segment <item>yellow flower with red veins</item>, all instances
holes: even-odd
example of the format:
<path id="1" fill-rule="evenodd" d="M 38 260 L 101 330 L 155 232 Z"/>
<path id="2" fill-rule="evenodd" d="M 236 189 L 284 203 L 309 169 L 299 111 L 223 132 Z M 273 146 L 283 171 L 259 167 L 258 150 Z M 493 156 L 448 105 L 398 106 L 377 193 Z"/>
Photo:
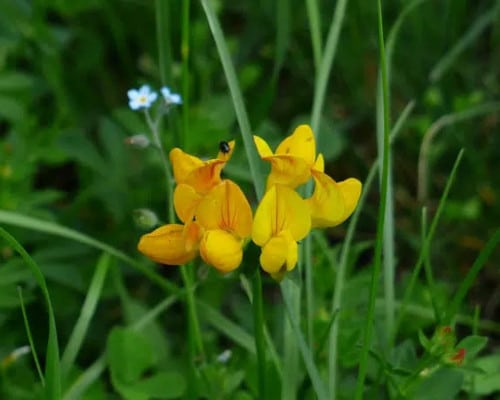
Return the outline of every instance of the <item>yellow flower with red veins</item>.
<path id="1" fill-rule="evenodd" d="M 227 143 L 230 151 L 219 151 L 217 158 L 204 161 L 197 157 L 188 154 L 179 148 L 175 148 L 170 151 L 169 157 L 173 167 L 173 173 L 176 185 L 185 184 L 192 187 L 198 194 L 206 194 L 214 186 L 221 182 L 220 174 L 227 161 L 231 158 L 235 143 L 232 141 Z"/>
<path id="2" fill-rule="evenodd" d="M 292 189 L 283 185 L 273 185 L 265 194 L 256 211 L 252 231 L 252 241 L 262 247 L 260 261 L 262 268 L 274 278 L 280 280 L 285 273 L 293 269 L 297 263 L 298 253 L 297 242 L 307 236 L 311 228 L 311 220 L 308 204 Z"/>
<path id="3" fill-rule="evenodd" d="M 316 155 L 316 144 L 312 129 L 307 125 L 299 125 L 292 134 L 281 142 L 274 153 L 262 138 L 254 135 L 254 139 L 258 152 L 262 159 L 271 163 L 271 171 L 267 180 L 267 190 L 277 184 L 285 185 L 293 189 L 307 182 L 312 176 L 315 183 L 314 192 L 310 198 L 306 200 L 309 208 L 312 221 L 312 227 L 332 227 L 344 222 L 353 212 L 359 200 L 361 192 L 361 183 L 353 177 L 341 182 L 337 182 L 324 173 L 324 160 L 322 154 Z"/>
<path id="4" fill-rule="evenodd" d="M 150 233 L 142 236 L 137 247 L 140 251 L 154 261 L 169 265 L 182 265 L 194 259 L 199 252 L 205 262 L 222 272 L 232 271 L 240 265 L 243 253 L 242 248 L 246 239 L 250 236 L 252 224 L 252 211 L 246 197 L 238 186 L 230 180 L 221 180 L 220 175 L 222 168 L 231 156 L 235 142 L 229 142 L 229 151 L 220 151 L 216 159 L 205 161 L 190 155 L 177 148 L 173 149 L 170 153 L 175 179 L 178 184 L 174 192 L 174 206 L 178 217 L 184 224 L 170 224 L 162 226 Z"/>

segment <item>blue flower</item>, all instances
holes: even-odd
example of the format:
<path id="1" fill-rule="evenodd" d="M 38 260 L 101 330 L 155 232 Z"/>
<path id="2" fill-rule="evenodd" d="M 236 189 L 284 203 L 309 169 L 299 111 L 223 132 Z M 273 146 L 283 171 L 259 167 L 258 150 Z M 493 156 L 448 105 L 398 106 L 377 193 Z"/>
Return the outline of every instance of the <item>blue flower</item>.
<path id="1" fill-rule="evenodd" d="M 180 95 L 175 93 L 172 93 L 170 89 L 167 87 L 161 87 L 161 92 L 167 105 L 171 105 L 174 104 L 178 105 L 182 104 L 182 100 Z"/>
<path id="2" fill-rule="evenodd" d="M 137 89 L 130 89 L 127 93 L 129 100 L 129 105 L 132 110 L 145 109 L 149 108 L 152 104 L 157 98 L 157 93 L 152 91 L 148 85 L 144 85 Z"/>

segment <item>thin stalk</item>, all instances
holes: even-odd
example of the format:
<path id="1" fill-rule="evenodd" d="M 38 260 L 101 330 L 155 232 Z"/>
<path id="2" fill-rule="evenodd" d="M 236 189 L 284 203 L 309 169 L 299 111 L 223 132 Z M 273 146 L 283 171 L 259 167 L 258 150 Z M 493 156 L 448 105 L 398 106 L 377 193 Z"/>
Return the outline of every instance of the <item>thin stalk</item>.
<path id="1" fill-rule="evenodd" d="M 170 26 L 169 19 L 169 1 L 163 0 L 156 0 L 155 5 L 156 27 L 156 31 L 158 50 L 159 69 L 161 82 L 164 85 L 171 81 L 171 44 L 169 35 L 164 33 L 168 32 L 168 27 Z"/>
<path id="2" fill-rule="evenodd" d="M 267 372 L 265 352 L 266 354 L 264 330 L 265 324 L 263 310 L 262 282 L 260 268 L 257 268 L 253 278 L 253 293 L 252 300 L 254 327 L 255 342 L 257 359 L 258 379 L 259 394 L 258 398 L 264 400 L 267 398 L 266 391 L 266 380 Z"/>
<path id="3" fill-rule="evenodd" d="M 310 234 L 304 244 L 305 277 L 306 289 L 306 315 L 307 341 L 310 348 L 313 348 L 314 338 L 313 323 L 314 303 L 314 290 L 312 256 L 313 258 L 312 249 L 312 238 Z"/>
<path id="4" fill-rule="evenodd" d="M 307 0 L 306 2 L 309 27 L 313 52 L 315 71 L 318 72 L 320 67 L 322 56 L 322 49 L 321 26 L 321 22 L 318 4 L 318 0 Z"/>
<path id="5" fill-rule="evenodd" d="M 436 324 L 440 325 L 442 316 L 439 306 L 437 302 L 437 292 L 433 276 L 432 267 L 430 262 L 428 249 L 423 248 L 424 256 L 424 269 L 428 286 L 430 291 L 431 300 L 435 314 Z M 427 211 L 426 207 L 423 207 L 422 212 L 422 222 L 421 243 L 424 243 L 427 231 Z"/>
<path id="6" fill-rule="evenodd" d="M 389 134 L 390 130 L 389 123 L 389 103 L 385 52 L 383 28 L 383 22 L 381 0 L 377 0 L 378 28 L 379 48 L 380 62 L 382 73 L 382 80 L 384 112 L 384 138 L 382 168 L 381 197 L 378 217 L 377 230 L 377 236 L 370 292 L 370 297 L 367 316 L 365 325 L 363 346 L 361 354 L 359 373 L 356 386 L 355 399 L 359 400 L 363 397 L 364 385 L 366 374 L 370 345 L 372 337 L 373 325 L 375 310 L 375 305 L 379 283 L 382 260 L 383 237 L 384 233 L 385 217 L 387 198 L 387 192 L 389 172 L 389 155 L 390 157 Z"/>
<path id="7" fill-rule="evenodd" d="M 338 0 L 330 27 L 323 55 L 317 75 L 315 86 L 311 122 L 311 126 L 316 135 L 318 135 L 321 116 L 323 108 L 330 74 L 335 55 L 347 4 L 347 0 Z"/>
<path id="8" fill-rule="evenodd" d="M 416 264 L 412 272 L 409 283 L 405 291 L 401 304 L 401 308 L 392 335 L 392 341 L 396 337 L 398 330 L 406 311 L 406 307 L 409 302 L 412 292 L 423 264 L 425 252 L 428 252 L 439 220 L 444 208 L 450 190 L 463 155 L 464 151 L 463 148 L 459 153 L 454 164 L 441 198 L 435 215 L 429 228 L 429 231 L 423 244 L 423 247 Z"/>
<path id="9" fill-rule="evenodd" d="M 190 45 L 190 0 L 182 0 L 182 34 L 181 45 L 182 67 L 182 97 L 183 101 L 182 116 L 182 132 L 179 136 L 180 140 L 176 145 L 182 147 L 184 135 L 187 135 L 189 131 L 189 71 Z"/>
<path id="10" fill-rule="evenodd" d="M 103 253 L 98 262 L 89 287 L 88 291 L 77 321 L 72 331 L 61 360 L 61 369 L 64 377 L 67 377 L 81 348 L 82 343 L 89 328 L 90 322 L 95 312 L 97 304 L 100 298 L 109 267 L 112 259 L 108 253 Z"/>
<path id="11" fill-rule="evenodd" d="M 190 327 L 190 331 L 192 335 L 192 339 L 197 353 L 199 353 L 195 355 L 198 356 L 205 360 L 205 353 L 201 336 L 201 333 L 194 294 L 194 287 L 189 269 L 192 269 L 192 265 L 188 264 L 181 267 L 181 272 L 183 281 L 186 291 L 186 301 L 188 309 L 188 314 Z"/>
<path id="12" fill-rule="evenodd" d="M 236 74 L 225 38 L 210 0 L 200 0 L 207 18 L 219 55 L 220 60 L 223 67 L 229 89 L 233 103 L 238 123 L 242 137 L 257 198 L 259 200 L 263 197 L 264 191 L 264 177 L 260 166 L 261 160 L 253 140 L 253 135 Z"/>
<path id="13" fill-rule="evenodd" d="M 168 204 L 168 219 L 171 224 L 175 221 L 175 216 L 173 204 L 173 192 L 172 188 L 174 183 L 173 175 L 165 153 L 163 145 L 161 141 L 160 136 L 159 127 L 161 119 L 161 114 L 154 122 L 152 119 L 150 113 L 146 108 L 145 113 L 146 121 L 150 130 L 152 134 L 153 142 L 160 154 L 166 179 L 166 184 Z"/>
<path id="14" fill-rule="evenodd" d="M 351 245 L 358 219 L 379 167 L 379 158 L 377 158 L 371 167 L 369 172 L 363 184 L 363 190 L 357 207 L 350 220 L 345 239 L 342 248 L 337 274 L 335 281 L 334 295 L 332 305 L 332 314 L 335 315 L 340 312 L 342 304 L 342 295 L 347 273 L 348 257 L 350 251 Z M 334 399 L 336 394 L 337 380 L 337 371 L 338 337 L 340 326 L 340 316 L 333 320 L 329 340 L 329 388 L 330 398 Z M 411 101 L 405 108 L 396 122 L 392 129 L 390 140 L 391 145 L 393 141 L 402 130 L 401 129 L 414 107 L 415 102 Z"/>
<path id="15" fill-rule="evenodd" d="M 17 287 L 21 308 L 21 310 L 26 331 L 30 349 L 32 354 L 35 365 L 40 379 L 42 386 L 45 386 L 45 379 L 41 367 L 31 331 L 29 322 L 24 303 L 24 300 L 21 287 Z"/>

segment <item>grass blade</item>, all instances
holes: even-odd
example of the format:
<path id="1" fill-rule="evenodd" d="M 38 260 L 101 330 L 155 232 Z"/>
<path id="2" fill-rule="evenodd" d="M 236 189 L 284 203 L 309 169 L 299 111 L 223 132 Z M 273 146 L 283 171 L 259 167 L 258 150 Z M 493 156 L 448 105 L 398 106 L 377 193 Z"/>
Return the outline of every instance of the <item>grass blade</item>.
<path id="1" fill-rule="evenodd" d="M 335 282 L 334 295 L 332 303 L 332 314 L 334 315 L 340 312 L 342 304 L 342 295 L 347 273 L 347 262 L 356 226 L 368 193 L 375 178 L 376 173 L 379 166 L 379 159 L 377 158 L 371 167 L 369 172 L 363 184 L 363 190 L 357 207 L 350 219 L 340 257 L 337 275 Z M 338 343 L 338 337 L 340 325 L 340 316 L 334 319 L 331 327 L 329 341 L 329 384 L 329 391 L 331 398 L 335 397 L 337 384 L 337 365 Z M 413 109 L 415 102 L 411 101 L 405 108 L 394 125 L 391 134 L 391 144 L 400 132 L 402 127 Z"/>
<path id="2" fill-rule="evenodd" d="M 439 220 L 447 200 L 449 192 L 454 181 L 459 166 L 463 156 L 464 150 L 462 149 L 459 153 L 456 159 L 439 203 L 436 213 L 433 218 L 427 235 L 423 244 L 419 256 L 418 260 L 414 268 L 408 285 L 405 291 L 401 304 L 401 308 L 394 329 L 393 338 L 397 335 L 398 329 L 406 312 L 406 307 L 409 302 L 412 292 L 424 261 L 425 256 L 428 252 Z"/>
<path id="3" fill-rule="evenodd" d="M 20 301 L 22 315 L 30 347 L 38 374 L 42 384 L 42 386 L 45 386 L 45 379 L 41 367 L 34 343 L 33 338 L 30 327 L 29 322 L 24 304 L 24 301 L 22 293 L 22 288 L 18 286 L 18 293 Z"/>
<path id="4" fill-rule="evenodd" d="M 276 18 L 276 49 L 275 62 L 273 74 L 274 79 L 276 79 L 282 67 L 288 48 L 290 40 L 290 0 L 278 0 L 276 3 L 277 7 Z"/>
<path id="5" fill-rule="evenodd" d="M 500 4 L 498 1 L 497 4 L 488 11 L 486 12 L 476 20 L 465 34 L 458 41 L 438 62 L 433 68 L 429 76 L 430 81 L 434 83 L 440 80 L 450 67 L 455 63 L 458 58 L 480 35 L 492 22 L 496 21 L 498 17 L 497 15 L 500 9 Z"/>
<path id="6" fill-rule="evenodd" d="M 318 139 L 320 121 L 330 74 L 336 51 L 347 4 L 347 0 L 338 0 L 336 6 L 331 24 L 329 30 L 325 47 L 319 68 L 317 72 L 317 77 L 315 84 L 314 96 L 312 109 L 311 126 L 316 135 L 316 139 Z"/>
<path id="7" fill-rule="evenodd" d="M 318 72 L 320 67 L 322 56 L 322 49 L 321 26 L 321 22 L 318 4 L 318 0 L 307 0 L 306 2 L 308 18 L 310 33 L 311 31 L 311 40 L 313 52 L 315 71 Z"/>
<path id="8" fill-rule="evenodd" d="M 80 349 L 88 329 L 91 320 L 93 316 L 98 302 L 100 298 L 111 260 L 109 253 L 103 253 L 98 262 L 84 302 L 80 312 L 80 315 L 74 327 L 62 356 L 61 363 L 61 367 L 64 375 L 68 374 L 73 364 Z"/>
<path id="9" fill-rule="evenodd" d="M 292 299 L 290 295 L 290 291 L 295 283 L 289 279 L 285 279 L 280 285 L 284 303 L 288 318 L 299 349 L 301 353 L 306 369 L 311 380 L 314 391 L 319 400 L 327 400 L 328 398 L 327 393 L 316 366 L 311 352 L 301 332 L 297 318 L 294 311 L 295 309 L 292 303 Z"/>
<path id="10" fill-rule="evenodd" d="M 250 124 L 244 103 L 241 91 L 234 68 L 224 36 L 217 17 L 209 0 L 201 0 L 202 5 L 214 39 L 224 71 L 229 88 L 235 111 L 242 137 L 256 194 L 258 199 L 262 198 L 264 191 L 264 177 L 261 171 L 260 163 L 261 161 L 254 143 Z"/>
<path id="11" fill-rule="evenodd" d="M 374 258 L 374 263 L 371 281 L 370 297 L 367 316 L 364 331 L 364 337 L 355 395 L 356 400 L 360 400 L 363 395 L 369 353 L 372 336 L 376 297 L 377 297 L 382 259 L 382 249 L 384 241 L 385 223 L 386 210 L 388 194 L 389 180 L 390 141 L 389 136 L 390 132 L 389 119 L 389 96 L 388 81 L 386 65 L 385 46 L 383 28 L 383 21 L 381 0 L 377 0 L 379 56 L 379 62 L 381 67 L 382 85 L 383 109 L 383 154 L 381 176 L 381 196 L 378 217 L 376 242 Z"/>
<path id="12" fill-rule="evenodd" d="M 468 292 L 472 286 L 478 274 L 483 267 L 493 251 L 500 242 L 500 229 L 497 230 L 484 247 L 465 277 L 451 302 L 446 314 L 444 321 L 445 324 L 449 324 L 455 315 Z"/>
<path id="13" fill-rule="evenodd" d="M 37 283 L 41 289 L 47 308 L 49 322 L 45 369 L 45 393 L 47 399 L 58 400 L 61 398 L 61 371 L 59 357 L 59 350 L 57 338 L 57 332 L 54 313 L 49 293 L 44 276 L 36 263 L 26 251 L 20 243 L 4 229 L 0 226 L 0 235 L 23 259 L 33 274 Z"/>
<path id="14" fill-rule="evenodd" d="M 143 265 L 123 252 L 109 245 L 77 231 L 52 222 L 45 221 L 10 211 L 0 210 L 0 222 L 11 225 L 26 228 L 30 230 L 42 232 L 73 240 L 89 246 L 106 252 L 115 257 L 146 276 L 150 280 L 168 292 L 175 294 L 180 294 L 181 290 L 175 285 L 165 279 L 150 268 Z"/>

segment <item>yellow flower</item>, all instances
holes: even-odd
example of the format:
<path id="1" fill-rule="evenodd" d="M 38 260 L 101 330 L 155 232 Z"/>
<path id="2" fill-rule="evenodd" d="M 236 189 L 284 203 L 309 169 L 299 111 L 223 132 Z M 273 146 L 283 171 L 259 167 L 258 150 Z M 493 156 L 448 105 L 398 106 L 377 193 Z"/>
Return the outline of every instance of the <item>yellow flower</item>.
<path id="1" fill-rule="evenodd" d="M 267 180 L 267 190 L 276 184 L 285 185 L 294 188 L 304 183 L 309 179 L 311 175 L 310 171 L 315 161 L 316 146 L 314 136 L 311 128 L 307 125 L 301 125 L 295 129 L 292 135 L 284 139 L 278 146 L 274 154 L 268 144 L 263 139 L 258 136 L 254 136 L 254 140 L 261 159 L 271 162 L 271 171 Z"/>
<path id="2" fill-rule="evenodd" d="M 262 247 L 260 259 L 261 267 L 275 279 L 280 280 L 286 272 L 292 270 L 296 265 L 298 256 L 297 251 L 297 242 L 307 236 L 311 228 L 311 219 L 308 204 L 292 189 L 283 185 L 273 185 L 266 193 L 262 199 L 256 211 L 252 231 L 252 241 Z"/>
<path id="3" fill-rule="evenodd" d="M 152 260 L 158 263 L 169 265 L 182 265 L 194 259 L 198 252 L 197 246 L 193 246 L 193 243 L 198 243 L 200 234 L 199 226 L 194 225 L 190 225 L 188 230 L 185 225 L 175 224 L 168 224 L 160 227 L 149 233 L 142 236 L 138 244 L 138 250 Z"/>
<path id="4" fill-rule="evenodd" d="M 333 227 L 342 223 L 352 214 L 358 203 L 362 186 L 360 181 L 354 178 L 349 178 L 341 182 L 337 182 L 324 173 L 324 164 L 322 155 L 320 153 L 311 173 L 315 182 L 314 192 L 311 197 L 306 200 L 310 208 L 312 221 L 312 227 L 319 228 Z"/>
<path id="5" fill-rule="evenodd" d="M 217 158 L 204 161 L 197 157 L 188 154 L 178 148 L 173 148 L 170 152 L 169 156 L 173 167 L 173 172 L 175 181 L 178 185 L 182 184 L 186 184 L 194 188 L 197 193 L 202 194 L 206 194 L 215 186 L 221 182 L 220 174 L 227 161 L 231 158 L 235 143 L 236 142 L 232 141 L 227 143 L 229 146 L 229 151 L 219 151 Z"/>
<path id="6" fill-rule="evenodd" d="M 285 185 L 293 189 L 309 180 L 312 176 L 315 183 L 314 193 L 307 201 L 312 220 L 312 226 L 321 228 L 335 226 L 346 220 L 353 212 L 359 200 L 361 192 L 361 183 L 353 177 L 341 182 L 337 182 L 324 173 L 324 160 L 322 154 L 316 155 L 316 145 L 313 132 L 308 125 L 299 125 L 292 134 L 281 142 L 273 154 L 269 146 L 261 137 L 254 136 L 254 140 L 261 158 L 271 163 L 271 171 L 268 177 L 267 184 L 267 190 L 277 184 Z"/>
<path id="7" fill-rule="evenodd" d="M 179 217 L 184 224 L 171 224 L 163 226 L 148 234 L 142 236 L 137 249 L 148 257 L 157 262 L 170 265 L 181 265 L 194 259 L 199 252 L 206 263 L 213 266 L 221 272 L 229 272 L 235 269 L 240 265 L 243 254 L 242 249 L 245 239 L 249 237 L 252 229 L 252 211 L 246 198 L 241 190 L 233 181 L 224 180 L 215 186 L 204 196 L 197 194 L 191 186 L 185 184 L 177 186 L 174 198 L 174 206 Z"/>
<path id="8" fill-rule="evenodd" d="M 196 212 L 196 220 L 205 230 L 200 245 L 200 253 L 205 262 L 213 266 L 221 272 L 230 272 L 239 266 L 242 261 L 244 240 L 250 236 L 252 228 L 252 210 L 245 196 L 237 184 L 229 180 L 224 180 L 199 202 Z"/>

